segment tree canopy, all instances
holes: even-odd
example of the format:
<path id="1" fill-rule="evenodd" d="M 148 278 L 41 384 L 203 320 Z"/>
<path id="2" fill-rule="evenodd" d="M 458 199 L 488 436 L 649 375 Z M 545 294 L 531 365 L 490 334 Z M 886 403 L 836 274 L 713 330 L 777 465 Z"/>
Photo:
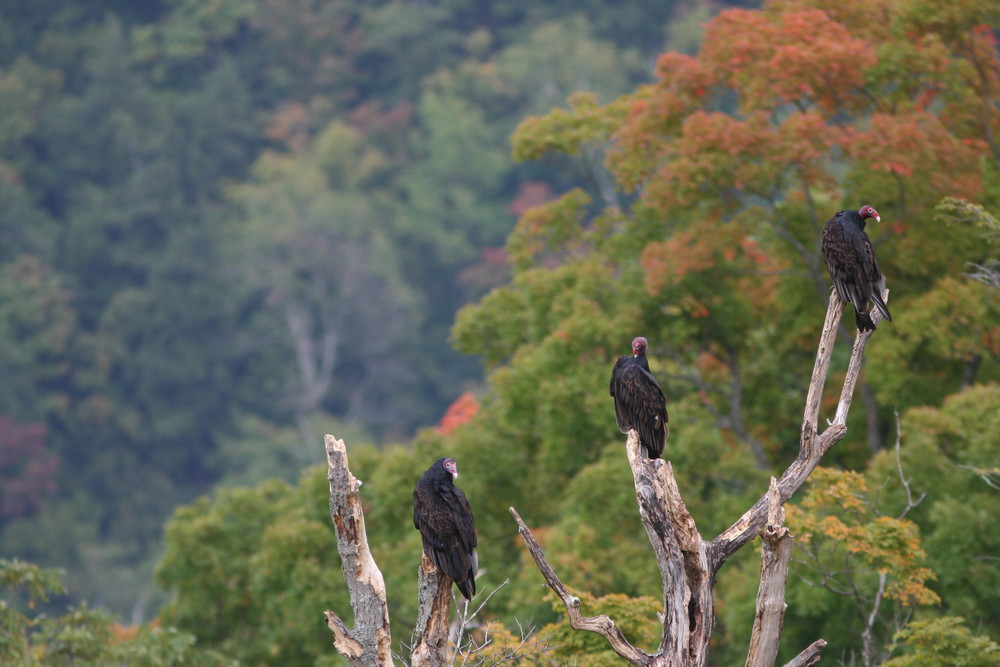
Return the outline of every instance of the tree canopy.
<path id="1" fill-rule="evenodd" d="M 823 474 L 798 502 L 799 559 L 818 568 L 848 558 L 847 595 L 812 586 L 816 573 L 802 564 L 784 625 L 791 646 L 822 628 L 838 655 L 861 654 L 866 623 L 857 610 L 883 598 L 871 634 L 890 664 L 930 664 L 955 640 L 970 654 L 999 637 L 995 530 L 999 462 L 992 438 L 1000 408 L 1000 226 L 1000 85 L 995 2 L 772 0 L 757 8 L 739 2 L 714 14 L 669 3 L 564 3 L 247 0 L 71 3 L 0 2 L 0 376 L 0 554 L 65 568 L 72 601 L 178 627 L 177 645 L 194 642 L 229 658 L 267 664 L 335 664 L 316 610 L 343 604 L 343 590 L 316 586 L 336 571 L 321 474 L 302 467 L 321 462 L 324 430 L 362 445 L 352 459 L 364 488 L 371 543 L 386 574 L 394 623 L 412 626 L 420 542 L 408 519 L 410 493 L 420 473 L 441 454 L 457 459 L 479 531 L 483 591 L 512 580 L 490 604 L 491 618 L 564 635 L 518 540 L 506 507 L 521 507 L 572 588 L 635 619 L 637 636 L 656 584 L 607 390 L 611 366 L 636 334 L 648 338 L 650 363 L 668 399 L 672 430 L 665 449 L 689 507 L 705 533 L 722 529 L 796 449 L 803 392 L 829 288 L 818 231 L 835 211 L 871 203 L 883 219 L 868 228 L 888 284 L 894 322 L 881 324 L 869 346 L 857 407 Z M 739 661 L 757 566 L 750 555 L 735 557 L 721 572 L 717 661 Z M 589 649 L 570 641 L 537 663 Z M 834 373 L 849 354 L 843 343 L 834 353 Z"/>

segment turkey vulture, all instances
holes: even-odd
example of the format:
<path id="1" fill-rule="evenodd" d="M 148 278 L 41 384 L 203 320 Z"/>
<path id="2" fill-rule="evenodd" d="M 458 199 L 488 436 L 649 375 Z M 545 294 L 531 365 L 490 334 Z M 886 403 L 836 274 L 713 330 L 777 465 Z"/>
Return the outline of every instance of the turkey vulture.
<path id="1" fill-rule="evenodd" d="M 627 433 L 631 429 L 638 430 L 640 443 L 645 449 L 648 458 L 655 459 L 661 456 L 669 429 L 665 397 L 655 378 L 651 375 L 645 353 L 648 341 L 643 337 L 636 337 L 632 342 L 633 356 L 620 356 L 613 369 L 610 385 L 610 394 L 614 399 L 616 420 L 621 433 Z"/>
<path id="2" fill-rule="evenodd" d="M 424 552 L 440 572 L 455 582 L 466 599 L 471 600 L 476 590 L 475 578 L 478 568 L 476 551 L 477 541 L 472 510 L 464 494 L 452 481 L 458 477 L 457 464 L 452 458 L 441 457 L 426 470 L 413 491 L 414 512 L 412 521 L 421 534 Z"/>
<path id="3" fill-rule="evenodd" d="M 885 319 L 891 322 L 892 318 L 882 296 L 882 291 L 885 287 L 885 279 L 879 269 L 871 242 L 864 230 L 867 218 L 874 218 L 878 223 L 881 217 L 873 207 L 866 205 L 857 210 L 839 211 L 825 223 L 822 232 L 822 253 L 837 293 L 844 302 L 853 304 L 856 312 L 856 324 L 860 331 L 874 331 L 876 326 L 868 312 L 868 301 L 873 302 Z"/>

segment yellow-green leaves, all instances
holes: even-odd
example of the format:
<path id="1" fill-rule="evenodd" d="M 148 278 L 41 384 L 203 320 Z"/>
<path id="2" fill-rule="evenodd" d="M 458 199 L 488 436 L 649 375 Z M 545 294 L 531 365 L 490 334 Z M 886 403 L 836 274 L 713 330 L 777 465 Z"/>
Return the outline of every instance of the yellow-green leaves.
<path id="1" fill-rule="evenodd" d="M 927 556 L 920 544 L 919 529 L 911 520 L 881 515 L 876 503 L 876 495 L 870 492 L 864 476 L 859 473 L 820 467 L 816 469 L 810 479 L 808 492 L 800 504 L 788 508 L 787 520 L 789 528 L 806 553 L 806 561 L 843 590 L 860 590 L 859 581 L 873 573 L 886 576 L 884 595 L 906 605 L 925 605 L 938 603 L 939 597 L 927 586 L 936 576 L 923 563 Z M 841 562 L 849 564 L 841 571 Z"/>

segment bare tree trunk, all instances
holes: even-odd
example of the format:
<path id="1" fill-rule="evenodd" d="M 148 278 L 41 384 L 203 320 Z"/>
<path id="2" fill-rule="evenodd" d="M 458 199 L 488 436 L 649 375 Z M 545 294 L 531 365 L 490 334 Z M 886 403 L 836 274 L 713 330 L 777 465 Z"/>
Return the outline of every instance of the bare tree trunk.
<path id="1" fill-rule="evenodd" d="M 424 553 L 419 571 L 418 599 L 419 607 L 417 623 L 414 632 L 416 639 L 411 656 L 411 667 L 439 667 L 447 664 L 449 656 L 449 616 L 452 586 L 451 579 L 439 572 Z"/>
<path id="2" fill-rule="evenodd" d="M 776 659 L 786 606 L 784 595 L 793 540 L 784 524 L 784 511 L 781 504 L 776 480 L 772 477 L 768 497 L 768 524 L 759 532 L 762 539 L 762 557 L 760 581 L 756 605 L 756 613 L 745 667 L 772 667 Z"/>
<path id="3" fill-rule="evenodd" d="M 846 421 L 861 368 L 864 348 L 872 332 L 857 333 L 835 416 L 827 428 L 819 433 L 821 399 L 844 303 L 834 295 L 830 299 L 805 404 L 799 454 L 777 481 L 773 477 L 768 491 L 732 525 L 710 541 L 703 540 L 679 492 L 670 462 L 648 459 L 641 453 L 638 434 L 634 429 L 627 435 L 626 452 L 632 469 L 640 514 L 658 563 L 664 592 L 661 641 L 657 652 L 650 655 L 630 644 L 613 619 L 605 615 L 586 617 L 580 613 L 580 600 L 571 594 L 554 571 L 537 541 L 514 508 L 510 508 L 530 553 L 546 581 L 563 602 L 572 627 L 603 635 L 617 654 L 632 664 L 644 667 L 706 667 L 714 617 L 713 589 L 720 566 L 759 532 L 764 542 L 758 606 L 747 666 L 770 667 L 776 656 L 785 606 L 784 593 L 791 539 L 783 525 L 783 505 L 810 475 L 826 452 L 846 434 Z M 349 473 L 344 442 L 327 435 L 326 440 L 331 499 L 330 506 L 356 624 L 352 631 L 331 611 L 325 613 L 337 648 L 353 665 L 391 667 L 389 621 L 383 580 L 368 547 L 358 489 L 361 483 Z M 447 623 L 450 604 L 450 580 L 436 572 L 425 558 L 421 568 L 417 635 L 411 664 L 433 667 L 446 664 L 448 658 Z M 817 662 L 826 642 L 818 639 L 785 667 L 807 667 Z M 876 325 L 882 318 L 876 309 L 871 314 Z"/>
<path id="4" fill-rule="evenodd" d="M 882 599 L 886 588 L 887 576 L 884 572 L 879 574 L 879 584 L 877 592 L 873 600 L 872 608 L 865 620 L 865 625 L 862 635 L 862 656 L 865 667 L 874 667 L 882 662 L 882 657 L 879 653 L 879 643 L 875 634 L 875 627 Z"/>
<path id="5" fill-rule="evenodd" d="M 334 636 L 334 646 L 351 664 L 360 667 L 392 667 L 391 638 L 384 580 L 368 545 L 359 490 L 362 484 L 350 473 L 344 441 L 326 434 L 325 443 L 327 456 L 331 515 L 337 537 L 338 548 L 355 618 L 355 626 L 352 630 L 332 611 L 325 611 L 327 623 Z M 418 612 L 410 663 L 412 667 L 444 667 L 450 658 L 449 637 L 452 581 L 437 570 L 431 561 L 424 554 L 418 573 Z"/>
<path id="6" fill-rule="evenodd" d="M 332 383 L 337 354 L 339 335 L 330 315 L 324 313 L 318 318 L 313 317 L 307 305 L 298 300 L 289 298 L 284 304 L 285 321 L 295 354 L 299 371 L 300 389 L 293 405 L 302 440 L 301 459 L 312 462 L 317 435 L 309 420 L 315 416 Z M 322 333 L 314 333 L 318 327 Z"/>
<path id="7" fill-rule="evenodd" d="M 334 644 L 338 651 L 354 665 L 361 667 L 392 667 L 389 620 L 384 581 L 368 546 L 362 507 L 358 490 L 362 484 L 349 471 L 345 443 L 328 435 L 325 439 L 330 493 L 330 510 L 337 537 L 337 543 L 355 617 L 355 629 L 351 629 L 333 612 L 325 611 L 327 623 L 334 636 Z"/>

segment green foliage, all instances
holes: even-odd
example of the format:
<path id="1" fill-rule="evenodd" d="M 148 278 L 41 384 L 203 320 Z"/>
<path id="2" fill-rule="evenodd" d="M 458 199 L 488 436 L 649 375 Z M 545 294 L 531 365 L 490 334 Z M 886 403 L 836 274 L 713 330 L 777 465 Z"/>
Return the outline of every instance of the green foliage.
<path id="1" fill-rule="evenodd" d="M 304 476 L 300 491 L 274 479 L 255 488 L 221 489 L 213 499 L 203 498 L 192 505 L 179 508 L 165 530 L 165 553 L 157 571 L 158 582 L 174 595 L 162 612 L 163 621 L 195 636 L 199 643 L 246 663 L 255 665 L 281 655 L 285 664 L 305 664 L 328 650 L 328 631 L 319 623 L 302 622 L 303 609 L 315 609 L 317 614 L 345 596 L 328 575 L 338 569 L 329 517 L 318 516 L 311 508 L 323 504 L 324 492 L 309 480 L 324 480 L 317 469 Z"/>
<path id="2" fill-rule="evenodd" d="M 708 515 L 703 525 L 723 529 L 762 485 L 746 459 L 765 469 L 783 469 L 798 445 L 802 399 L 828 285 L 816 242 L 822 222 L 840 208 L 874 202 L 887 222 L 872 231 L 899 320 L 881 328 L 869 349 L 871 362 L 860 391 L 872 400 L 856 402 L 848 430 L 870 434 L 867 444 L 854 436 L 838 446 L 830 462 L 862 469 L 892 430 L 891 410 L 939 403 L 964 386 L 995 380 L 996 291 L 963 276 L 966 261 L 984 261 L 980 222 L 970 215 L 954 216 L 945 234 L 935 222 L 935 205 L 945 197 L 972 199 L 991 188 L 996 147 L 983 139 L 998 127 L 989 91 L 994 90 L 997 55 L 971 6 L 953 14 L 947 27 L 920 19 L 920 3 L 884 4 L 873 22 L 866 6 L 822 2 L 772 2 L 762 10 L 728 10 L 709 23 L 698 55 L 663 54 L 655 81 L 602 106 L 594 95 L 568 95 L 567 106 L 521 122 L 514 136 L 514 157 L 572 166 L 575 183 L 523 213 L 506 246 L 514 266 L 511 280 L 459 314 L 452 335 L 461 351 L 482 355 L 490 369 L 490 392 L 474 422 L 480 448 L 503 442 L 502 464 L 520 462 L 520 484 L 503 495 L 531 508 L 530 521 L 562 564 L 561 575 L 600 592 L 632 585 L 600 565 L 613 538 L 629 560 L 638 557 L 642 547 L 618 536 L 620 521 L 603 530 L 581 488 L 614 507 L 595 455 L 616 436 L 594 413 L 607 415 L 606 370 L 635 334 L 645 335 L 671 410 L 670 452 L 684 493 Z M 908 605 L 971 597 L 954 589 L 941 595 L 928 533 L 917 539 L 926 517 L 919 508 L 904 520 L 868 511 L 849 517 L 841 504 L 859 493 L 872 499 L 885 480 L 885 469 L 875 468 L 866 484 L 833 498 L 836 479 L 819 481 L 812 534 L 826 536 L 835 555 L 854 564 L 845 587 L 858 585 L 869 602 L 884 574 L 889 598 L 880 608 L 887 617 Z M 812 642 L 817 622 L 826 622 L 846 655 L 857 648 L 865 621 L 850 603 L 801 588 L 793 592 L 801 618 L 785 624 L 794 641 Z M 752 617 L 752 596 L 730 588 L 752 584 L 749 565 L 723 579 L 720 644 L 727 647 L 737 621 Z M 919 58 L 898 60 L 885 40 L 920 44 Z M 447 439 L 460 455 L 477 458 L 461 428 Z M 513 604 L 523 606 L 531 574 L 514 583 Z M 981 124 L 973 123 L 961 108 L 988 109 Z M 989 63 L 976 86 L 960 75 Z M 833 378 L 846 355 L 846 347 L 835 354 Z M 556 512 L 545 498 L 568 498 Z M 888 33 L 870 31 L 873 24 L 891 26 Z M 991 470 L 996 462 L 980 461 L 977 470 Z M 721 647 L 722 661 L 740 659 Z"/>
<path id="3" fill-rule="evenodd" d="M 660 638 L 660 625 L 656 620 L 656 614 L 661 611 L 661 603 L 656 597 L 630 597 L 619 594 L 596 596 L 589 593 L 579 593 L 581 613 L 588 616 L 606 614 L 612 618 L 632 644 L 650 652 L 654 653 Z M 610 667 L 621 663 L 621 658 L 609 648 L 606 639 L 594 633 L 581 632 L 570 627 L 568 621 L 564 618 L 560 622 L 542 627 L 537 634 L 547 638 L 553 650 L 544 654 L 535 660 L 529 660 L 527 664 L 538 665 L 571 664 L 587 667 Z M 550 593 L 547 597 L 555 610 L 563 612 L 561 600 Z"/>
<path id="4" fill-rule="evenodd" d="M 61 573 L 21 561 L 0 560 L 0 637 L 0 658 L 4 663 L 24 667 L 55 667 L 61 665 L 88 667 L 124 665 L 143 667 L 172 667 L 180 665 L 199 667 L 224 667 L 238 664 L 213 652 L 196 647 L 194 637 L 174 630 L 156 627 L 128 628 L 115 624 L 108 613 L 83 606 L 71 609 L 59 616 L 40 614 L 32 617 L 22 612 L 18 606 L 24 605 L 33 610 L 38 603 L 47 603 L 52 595 L 62 596 L 67 592 L 60 579 Z"/>
<path id="5" fill-rule="evenodd" d="M 894 658 L 885 663 L 885 667 L 990 667 L 1000 661 L 1000 646 L 985 636 L 973 634 L 961 617 L 943 617 L 939 618 L 912 622 L 895 634 L 894 639 L 897 645 L 906 651 L 906 655 Z"/>
<path id="6" fill-rule="evenodd" d="M 857 586 L 855 582 L 838 580 L 836 568 L 845 562 L 859 561 L 846 569 L 855 580 L 873 572 L 886 576 L 888 581 L 884 594 L 886 598 L 897 600 L 904 605 L 927 605 L 939 602 L 939 597 L 927 588 L 928 581 L 935 578 L 932 572 L 921 564 L 927 557 L 920 544 L 917 526 L 912 521 L 881 515 L 873 503 L 863 476 L 857 473 L 817 468 L 810 477 L 809 488 L 801 503 L 788 508 L 788 528 L 809 556 L 807 566 L 822 574 L 827 586 L 842 592 Z M 824 554 L 830 542 L 836 545 L 833 555 Z"/>
<path id="7" fill-rule="evenodd" d="M 317 458 L 318 423 L 329 417 L 377 442 L 405 441 L 481 377 L 475 362 L 448 349 L 448 329 L 458 308 L 504 281 L 509 273 L 502 245 L 518 213 L 551 191 L 551 175 L 533 166 L 510 164 L 508 136 L 524 114 L 545 111 L 581 86 L 607 100 L 643 79 L 674 3 L 654 9 L 470 3 L 418 6 L 396 0 L 363 3 L 302 0 L 246 0 L 76 3 L 42 0 L 0 6 L 0 376 L 0 413 L 19 423 L 44 423 L 47 449 L 61 462 L 53 496 L 31 516 L 6 517 L 0 525 L 0 550 L 67 566 L 73 595 L 149 615 L 159 596 L 145 583 L 169 509 L 207 491 L 217 481 L 261 480 L 269 467 L 286 479 Z M 336 336 L 335 354 L 309 356 Z M 246 438 L 248 456 L 235 455 Z"/>
<path id="8" fill-rule="evenodd" d="M 993 633 L 1000 632 L 1000 621 L 993 601 L 1000 586 L 1000 575 L 989 557 L 1000 547 L 1000 543 L 988 528 L 992 515 L 1000 509 L 1000 494 L 983 474 L 999 463 L 991 433 L 1000 426 L 1000 385 L 990 384 L 973 386 L 946 399 L 940 408 L 926 407 L 912 409 L 901 417 L 903 444 L 899 459 L 914 493 L 927 493 L 926 499 L 908 515 L 922 527 L 922 541 L 928 553 L 927 565 L 937 574 L 938 580 L 934 586 L 948 612 L 965 617 L 973 626 L 986 628 Z M 883 494 L 889 502 L 901 507 L 905 497 L 898 475 L 893 473 L 894 457 L 888 451 L 872 460 L 870 478 L 885 482 Z"/>
<path id="9" fill-rule="evenodd" d="M 317 469 L 290 486 L 301 465 L 317 462 L 322 431 L 346 435 L 364 491 L 372 547 L 387 579 L 396 635 L 413 623 L 419 538 L 409 522 L 410 491 L 423 468 L 442 453 L 457 457 L 481 534 L 482 589 L 513 579 L 490 607 L 501 618 L 540 622 L 562 615 L 538 599 L 537 575 L 518 545 L 507 508 L 515 505 L 539 533 L 566 580 L 605 599 L 615 615 L 653 619 L 638 596 L 658 594 L 606 390 L 610 365 L 636 333 L 649 337 L 654 371 L 668 393 L 672 432 L 667 453 L 703 535 L 725 528 L 797 449 L 802 398 L 828 285 L 816 244 L 819 226 L 837 208 L 873 203 L 885 221 L 870 230 L 889 282 L 895 319 L 874 337 L 849 433 L 827 462 L 864 471 L 865 492 L 886 516 L 853 516 L 817 505 L 813 514 L 842 539 L 832 550 L 913 582 L 941 599 L 941 611 L 997 633 L 995 532 L 997 334 L 996 241 L 998 90 L 995 2 L 777 0 L 711 17 L 707 5 L 578 3 L 241 0 L 76 3 L 40 0 L 0 6 L 0 413 L 14 424 L 44 424 L 44 451 L 61 463 L 54 487 L 0 523 L 0 551 L 68 567 L 73 598 L 150 616 L 160 597 L 147 583 L 166 514 L 218 484 L 255 483 L 256 489 L 228 488 L 176 511 L 157 578 L 174 595 L 163 616 L 183 631 L 146 628 L 127 638 L 85 604 L 49 629 L 45 646 L 108 665 L 131 649 L 134 665 L 202 660 L 204 642 L 251 663 L 310 664 L 334 660 L 322 623 L 301 620 L 328 607 L 346 611 L 327 515 L 325 479 Z M 733 558 L 721 575 L 717 661 L 738 662 L 752 609 L 757 566 L 749 552 Z M 860 623 L 845 601 L 796 588 L 785 628 L 790 643 L 809 644 L 820 627 L 853 650 Z M 891 452 L 872 455 L 893 434 L 892 409 L 903 413 L 902 469 L 925 500 L 901 521 L 888 519 L 907 504 Z M 459 394 L 472 390 L 481 409 L 450 432 L 425 430 Z M 605 647 L 567 633 L 561 660 L 606 660 Z M 455 347 L 486 362 L 488 377 L 446 345 L 451 324 Z M 917 570 L 916 525 L 934 580 Z M 661 55 L 650 83 L 648 70 L 664 38 L 680 52 Z M 835 350 L 834 377 L 847 352 Z"/>

